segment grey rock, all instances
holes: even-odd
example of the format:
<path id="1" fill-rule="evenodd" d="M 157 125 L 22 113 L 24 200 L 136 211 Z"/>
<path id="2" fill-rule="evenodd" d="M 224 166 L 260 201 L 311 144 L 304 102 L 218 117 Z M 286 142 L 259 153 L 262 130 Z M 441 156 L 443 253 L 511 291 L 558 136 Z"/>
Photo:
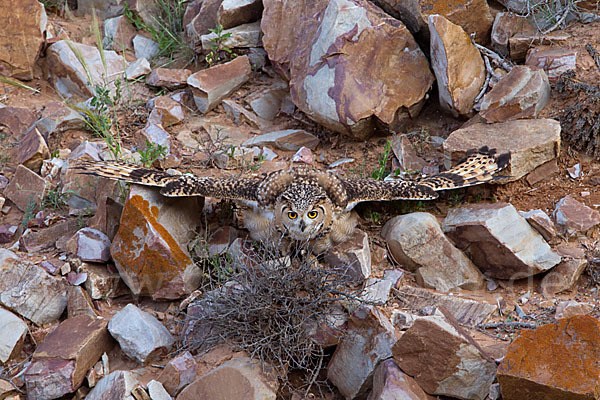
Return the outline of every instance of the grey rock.
<path id="1" fill-rule="evenodd" d="M 102 232 L 92 228 L 87 227 L 79 230 L 70 240 L 67 244 L 67 249 L 77 256 L 83 261 L 90 262 L 106 262 L 110 260 L 110 247 L 111 243 L 108 237 Z"/>
<path id="2" fill-rule="evenodd" d="M 527 212 L 519 211 L 519 214 L 523 216 L 531 226 L 543 236 L 546 241 L 551 241 L 556 237 L 558 233 L 556 227 L 554 223 L 550 218 L 543 210 L 539 209 L 535 209 Z"/>
<path id="3" fill-rule="evenodd" d="M 127 68 L 125 73 L 128 80 L 133 80 L 147 74 L 151 72 L 150 62 L 144 57 L 140 57 L 135 61 L 129 64 Z"/>
<path id="4" fill-rule="evenodd" d="M 261 45 L 262 32 L 260 28 L 260 21 L 241 25 L 223 31 L 220 35 L 230 35 L 221 41 L 221 45 L 231 49 L 240 48 L 255 48 Z M 211 33 L 201 36 L 202 48 L 206 51 L 210 51 L 217 39 L 218 35 L 212 31 Z"/>
<path id="5" fill-rule="evenodd" d="M 218 22 L 226 29 L 258 20 L 262 16 L 263 5 L 262 0 L 223 0 L 219 8 L 217 15 Z"/>
<path id="6" fill-rule="evenodd" d="M 557 226 L 563 233 L 568 235 L 583 234 L 600 224 L 600 213 L 597 211 L 579 202 L 570 196 L 566 196 L 558 202 L 553 213 Z"/>
<path id="7" fill-rule="evenodd" d="M 121 348 L 125 354 L 141 363 L 144 363 L 168 352 L 174 343 L 174 339 L 167 329 L 155 318 L 149 314 L 141 310 L 132 304 L 129 304 L 112 317 L 109 323 L 108 329 L 111 335 L 118 341 Z"/>
<path id="8" fill-rule="evenodd" d="M 323 262 L 329 268 L 333 268 L 341 270 L 345 270 L 352 280 L 357 282 L 361 282 L 370 276 L 372 271 L 371 253 L 368 234 L 356 228 L 355 231 L 350 239 L 328 250 L 324 255 Z"/>
<path id="9" fill-rule="evenodd" d="M 28 330 L 27 324 L 14 314 L 9 311 L 0 308 L 0 363 L 4 363 L 18 355 L 21 350 L 24 343 L 25 335 L 27 334 Z"/>
<path id="10" fill-rule="evenodd" d="M 297 151 L 303 146 L 313 149 L 319 144 L 319 139 L 315 136 L 303 130 L 293 129 L 286 129 L 288 130 L 275 131 L 258 135 L 244 142 L 243 146 L 248 147 L 269 145 L 274 146 L 282 150 L 291 151 Z"/>
<path id="11" fill-rule="evenodd" d="M 390 400 L 394 399 L 401 400 L 428 400 L 433 398 L 425 393 L 419 386 L 415 380 L 401 371 L 392 358 L 380 363 L 375 372 L 373 378 L 373 389 L 366 400 Z"/>
<path id="12" fill-rule="evenodd" d="M 132 389 L 140 382 L 136 374 L 130 371 L 121 371 L 123 370 L 113 372 L 103 377 L 94 387 L 86 397 L 86 400 L 135 400 L 131 393 Z"/>
<path id="13" fill-rule="evenodd" d="M 143 58 L 148 60 L 152 59 L 157 53 L 159 49 L 159 45 L 153 40 L 144 36 L 140 35 L 136 35 L 132 41 L 136 59 Z"/>
<path id="14" fill-rule="evenodd" d="M 161 383 L 155 380 L 151 380 L 147 385 L 149 395 L 151 400 L 172 400 L 172 398 L 166 390 Z"/>
<path id="15" fill-rule="evenodd" d="M 4 195 L 16 205 L 19 210 L 24 211 L 32 204 L 39 204 L 48 187 L 48 183 L 40 176 L 23 165 L 18 165 L 14 174 L 7 187 L 4 191 Z"/>

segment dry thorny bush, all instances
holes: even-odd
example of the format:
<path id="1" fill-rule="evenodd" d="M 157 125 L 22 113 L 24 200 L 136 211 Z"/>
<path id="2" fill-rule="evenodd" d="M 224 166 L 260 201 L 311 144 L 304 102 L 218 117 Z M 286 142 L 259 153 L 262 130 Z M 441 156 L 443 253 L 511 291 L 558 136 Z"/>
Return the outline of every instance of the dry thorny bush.
<path id="1" fill-rule="evenodd" d="M 350 275 L 351 265 L 343 268 L 329 269 L 319 265 L 316 259 L 305 246 L 293 255 L 281 256 L 274 248 L 260 246 L 235 258 L 220 258 L 222 264 L 230 262 L 228 266 L 220 265 L 221 271 L 212 277 L 221 283 L 226 276 L 226 282 L 189 305 L 185 323 L 183 347 L 193 351 L 206 352 L 218 344 L 226 343 L 236 350 L 244 351 L 264 365 L 274 366 L 284 389 L 292 389 L 289 378 L 290 372 L 300 370 L 306 378 L 303 385 L 307 392 L 312 389 L 324 389 L 317 380 L 326 355 L 325 349 L 312 338 L 316 327 L 324 325 L 335 331 L 332 321 L 337 320 L 345 313 L 342 306 L 355 306 L 366 301 L 358 297 L 356 282 Z"/>

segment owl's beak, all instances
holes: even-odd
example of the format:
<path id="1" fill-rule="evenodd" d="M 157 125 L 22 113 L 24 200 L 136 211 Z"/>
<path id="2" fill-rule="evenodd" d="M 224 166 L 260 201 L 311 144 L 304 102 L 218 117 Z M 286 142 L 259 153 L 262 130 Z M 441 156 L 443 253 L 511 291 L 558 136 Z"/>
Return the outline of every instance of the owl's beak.
<path id="1" fill-rule="evenodd" d="M 306 227 L 305 221 L 301 220 L 300 222 L 300 226 L 301 232 L 304 232 Z"/>

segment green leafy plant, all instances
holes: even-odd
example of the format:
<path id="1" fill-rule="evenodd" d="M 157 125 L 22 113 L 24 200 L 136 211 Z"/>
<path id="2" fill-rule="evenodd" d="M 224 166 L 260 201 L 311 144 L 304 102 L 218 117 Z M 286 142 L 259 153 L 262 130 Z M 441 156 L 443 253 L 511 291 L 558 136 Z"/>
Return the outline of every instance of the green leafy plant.
<path id="1" fill-rule="evenodd" d="M 151 166 L 153 163 L 159 159 L 164 159 L 167 154 L 167 148 L 159 144 L 151 142 L 146 139 L 146 144 L 145 149 L 138 149 L 137 151 L 141 157 L 141 162 L 143 166 L 147 168 Z"/>
<path id="2" fill-rule="evenodd" d="M 210 29 L 208 30 L 217 36 L 210 40 L 212 40 L 211 49 L 205 58 L 206 62 L 211 66 L 212 66 L 223 60 L 220 56 L 224 53 L 228 54 L 232 58 L 236 57 L 232 50 L 228 47 L 224 45 L 225 40 L 231 36 L 231 32 L 223 33 L 223 26 L 217 23 L 216 28 Z"/>
<path id="3" fill-rule="evenodd" d="M 61 210 L 66 208 L 68 199 L 72 194 L 75 194 L 75 192 L 71 190 L 63 192 L 61 192 L 60 188 L 57 186 L 47 192 L 43 198 L 40 205 L 43 210 L 49 208 L 57 210 Z"/>
<path id="4" fill-rule="evenodd" d="M 379 155 L 378 160 L 378 167 L 372 172 L 371 177 L 376 180 L 382 180 L 389 174 L 389 170 L 385 169 L 390 158 L 391 152 L 392 150 L 391 143 L 388 139 L 384 146 L 384 153 Z"/>
<path id="5" fill-rule="evenodd" d="M 30 220 L 34 218 L 36 214 L 39 209 L 39 205 L 38 203 L 34 201 L 33 195 L 30 195 L 30 197 L 27 205 L 24 211 L 24 214 L 22 219 L 21 224 L 24 228 L 26 228 Z"/>

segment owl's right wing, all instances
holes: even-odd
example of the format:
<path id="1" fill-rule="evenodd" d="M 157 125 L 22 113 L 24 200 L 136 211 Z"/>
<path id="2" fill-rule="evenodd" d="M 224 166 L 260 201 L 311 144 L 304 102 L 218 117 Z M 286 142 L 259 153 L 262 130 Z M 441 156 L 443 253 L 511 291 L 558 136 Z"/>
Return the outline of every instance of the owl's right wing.
<path id="1" fill-rule="evenodd" d="M 257 201 L 257 188 L 264 179 L 259 177 L 247 178 L 229 177 L 225 178 L 203 177 L 188 175 L 171 175 L 163 171 L 144 168 L 135 165 L 114 161 L 95 162 L 81 161 L 73 168 L 80 170 L 79 173 L 99 176 L 149 186 L 161 187 L 161 194 L 168 197 L 177 197 L 200 196 L 224 199 L 234 199 L 253 201 Z"/>

